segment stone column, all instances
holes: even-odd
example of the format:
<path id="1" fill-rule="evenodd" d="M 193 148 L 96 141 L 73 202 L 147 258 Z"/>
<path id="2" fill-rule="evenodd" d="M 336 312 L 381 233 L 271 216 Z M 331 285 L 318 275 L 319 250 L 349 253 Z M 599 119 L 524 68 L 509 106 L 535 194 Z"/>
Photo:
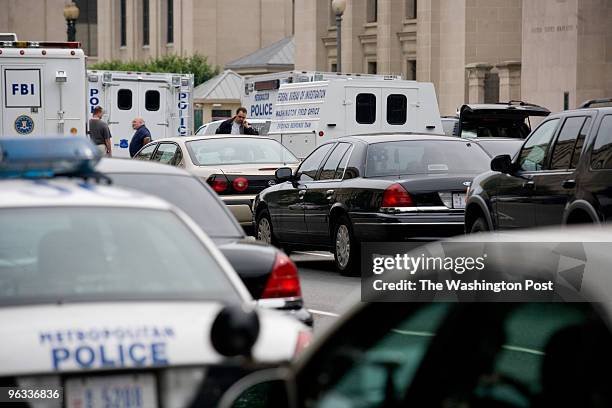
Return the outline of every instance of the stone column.
<path id="1" fill-rule="evenodd" d="M 506 102 L 512 100 L 521 100 L 521 65 L 520 61 L 507 61 L 496 65 L 499 77 L 499 101 Z"/>
<path id="2" fill-rule="evenodd" d="M 466 65 L 466 70 L 468 74 L 468 103 L 484 103 L 485 97 L 485 75 L 492 69 L 492 65 L 484 63 L 474 63 Z"/>

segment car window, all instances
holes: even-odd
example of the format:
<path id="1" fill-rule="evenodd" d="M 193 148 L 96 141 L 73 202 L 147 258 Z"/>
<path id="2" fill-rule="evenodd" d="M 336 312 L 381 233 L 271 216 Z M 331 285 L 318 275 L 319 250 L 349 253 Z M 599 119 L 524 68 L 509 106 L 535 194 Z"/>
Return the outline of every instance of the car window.
<path id="1" fill-rule="evenodd" d="M 153 156 L 151 160 L 154 161 L 158 161 L 161 163 L 174 165 L 178 164 L 176 160 L 178 157 L 180 163 L 180 149 L 177 144 L 171 143 L 160 143 L 159 147 Z"/>
<path id="2" fill-rule="evenodd" d="M 416 140 L 375 143 L 368 146 L 366 161 L 366 177 L 419 174 L 462 173 L 481 173 L 488 169 L 490 162 L 490 157 L 477 143 L 468 143 L 458 139 L 456 140 Z"/>
<path id="3" fill-rule="evenodd" d="M 553 147 L 552 152 L 550 168 L 553 169 L 566 169 L 570 167 L 572 155 L 573 154 L 576 141 L 587 117 L 581 116 L 579 117 L 568 117 L 565 121 L 557 139 Z"/>
<path id="4" fill-rule="evenodd" d="M 341 161 L 351 146 L 349 143 L 338 143 L 336 147 L 333 151 L 328 157 L 323 167 L 318 179 L 321 180 L 332 180 L 336 178 L 337 170 Z"/>
<path id="5" fill-rule="evenodd" d="M 572 156 L 570 167 L 572 169 L 576 168 L 582 152 L 586 135 L 589 130 L 592 121 L 591 117 L 588 117 L 583 125 L 576 142 Z"/>
<path id="6" fill-rule="evenodd" d="M 557 128 L 559 119 L 555 119 L 545 122 L 536 129 L 525 143 L 521 149 L 518 163 L 521 170 L 526 171 L 538 171 L 544 168 L 546 153 Z"/>
<path id="7" fill-rule="evenodd" d="M 221 267 L 206 247 L 176 215 L 168 211 L 133 208 L 74 207 L 3 209 L 0 213 L 0 279 L 0 304 L 9 304 L 49 302 L 57 303 L 94 300 L 187 299 L 238 300 L 238 294 Z M 30 221 L 24 225 L 24 218 Z"/>
<path id="8" fill-rule="evenodd" d="M 330 143 L 321 146 L 312 152 L 302 163 L 298 169 L 297 173 L 299 176 L 300 181 L 310 181 L 314 180 L 319 169 L 322 161 L 327 154 L 335 144 L 334 143 Z"/>
<path id="9" fill-rule="evenodd" d="M 343 179 L 344 176 L 345 178 L 345 170 L 347 167 L 352 151 L 352 145 L 345 153 L 340 162 L 336 171 L 336 173 L 334 177 L 336 179 Z"/>
<path id="10" fill-rule="evenodd" d="M 158 144 L 154 143 L 145 147 L 139 152 L 138 152 L 134 158 L 140 160 L 150 160 L 153 153 Z"/>
<path id="11" fill-rule="evenodd" d="M 606 115 L 602 119 L 593 148 L 591 156 L 591 167 L 594 169 L 612 169 L 612 115 Z"/>
<path id="12" fill-rule="evenodd" d="M 186 213 L 210 236 L 214 238 L 234 237 L 239 238 L 244 236 L 242 230 L 233 219 L 222 202 L 218 199 L 217 195 L 192 176 L 182 175 L 172 175 L 139 173 L 139 174 L 105 172 L 112 180 L 115 185 L 129 188 L 159 197 L 175 205 Z"/>
<path id="13" fill-rule="evenodd" d="M 376 336 L 365 346 L 349 336 L 327 352 L 330 356 L 329 372 L 318 372 L 319 377 L 326 377 L 326 383 L 315 398 L 307 396 L 308 406 L 326 408 L 335 406 L 369 408 L 388 406 L 488 406 L 533 407 L 532 401 L 550 400 L 550 393 L 562 394 L 563 390 L 557 388 L 561 378 L 571 378 L 577 387 L 581 386 L 578 377 L 594 363 L 585 356 L 596 356 L 609 337 L 609 332 L 588 305 L 574 303 L 456 304 L 435 303 L 421 305 L 420 309 L 393 325 L 388 325 L 382 335 Z M 584 337 L 599 333 L 599 328 L 604 330 L 600 337 L 587 342 L 594 346 L 594 350 L 584 350 Z M 577 370 L 575 364 L 583 365 Z"/>
<path id="14" fill-rule="evenodd" d="M 235 137 L 204 139 L 185 142 L 190 157 L 195 165 L 200 166 L 215 166 L 237 164 L 274 164 L 281 165 L 298 163 L 299 161 L 287 148 L 275 140 L 263 138 L 238 136 L 240 137 Z"/>

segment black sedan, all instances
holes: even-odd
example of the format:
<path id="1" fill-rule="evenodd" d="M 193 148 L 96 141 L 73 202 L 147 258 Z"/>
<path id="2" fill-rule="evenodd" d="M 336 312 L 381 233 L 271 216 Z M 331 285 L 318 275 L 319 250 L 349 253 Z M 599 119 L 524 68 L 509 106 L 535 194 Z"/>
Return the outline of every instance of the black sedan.
<path id="1" fill-rule="evenodd" d="M 262 306 L 282 309 L 293 315 L 306 324 L 313 325 L 312 315 L 304 308 L 299 277 L 297 267 L 285 254 L 273 247 L 248 238 L 228 209 L 213 191 L 196 177 L 183 170 L 162 164 L 120 159 L 102 159 L 96 169 L 110 178 L 115 185 L 130 188 L 160 197 L 177 206 L 186 213 L 208 234 L 231 264 L 246 285 L 251 295 Z"/>
<path id="2" fill-rule="evenodd" d="M 337 268 L 343 273 L 355 273 L 358 268 L 360 243 L 368 241 L 429 241 L 462 233 L 466 190 L 474 176 L 487 170 L 490 160 L 486 152 L 476 143 L 454 137 L 415 135 L 370 135 L 343 138 L 321 145 L 303 161 L 294 175 L 289 168 L 278 169 L 276 173 L 279 184 L 266 189 L 257 196 L 254 203 L 254 218 L 258 239 L 290 249 L 320 249 L 334 251 Z"/>

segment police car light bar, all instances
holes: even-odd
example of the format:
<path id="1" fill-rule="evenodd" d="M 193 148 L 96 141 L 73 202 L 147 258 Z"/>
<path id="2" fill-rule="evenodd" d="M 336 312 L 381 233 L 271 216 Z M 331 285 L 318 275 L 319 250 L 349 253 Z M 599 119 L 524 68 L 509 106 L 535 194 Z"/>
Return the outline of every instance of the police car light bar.
<path id="1" fill-rule="evenodd" d="M 43 42 L 31 41 L 0 41 L 0 47 L 7 48 L 51 48 L 72 49 L 76 49 L 81 48 L 80 42 L 67 42 L 47 41 Z"/>
<path id="2" fill-rule="evenodd" d="M 44 138 L 30 138 L 26 139 L 6 138 L 0 138 L 0 178 L 47 178 L 57 176 L 92 177 L 96 175 L 95 166 L 101 157 L 99 152 L 96 148 L 88 139 L 77 137 L 48 137 Z"/>

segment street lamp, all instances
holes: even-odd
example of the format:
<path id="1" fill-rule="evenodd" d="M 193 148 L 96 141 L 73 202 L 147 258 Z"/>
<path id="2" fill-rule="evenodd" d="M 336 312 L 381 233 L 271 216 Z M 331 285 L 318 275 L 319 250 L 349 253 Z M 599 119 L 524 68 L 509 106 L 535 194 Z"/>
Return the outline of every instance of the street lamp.
<path id="1" fill-rule="evenodd" d="M 67 39 L 72 42 L 76 41 L 76 21 L 79 16 L 79 9 L 74 2 L 70 2 L 65 5 L 63 12 L 67 25 Z"/>
<path id="2" fill-rule="evenodd" d="M 341 26 L 342 16 L 345 10 L 346 6 L 346 0 L 332 0 L 332 9 L 335 14 L 336 18 L 337 47 L 337 72 L 342 72 L 341 55 Z"/>

